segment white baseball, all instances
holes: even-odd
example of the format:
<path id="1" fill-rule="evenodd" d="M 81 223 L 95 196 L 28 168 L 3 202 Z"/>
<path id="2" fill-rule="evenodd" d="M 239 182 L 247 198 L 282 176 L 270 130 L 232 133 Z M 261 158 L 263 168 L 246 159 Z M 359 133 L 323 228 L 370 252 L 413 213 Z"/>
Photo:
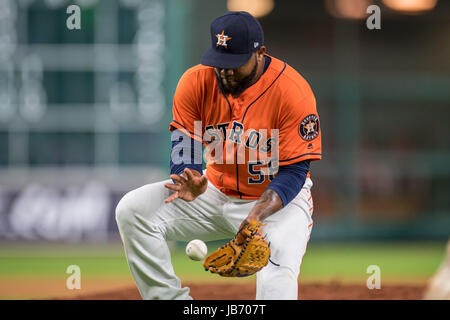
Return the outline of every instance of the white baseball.
<path id="1" fill-rule="evenodd" d="M 186 247 L 186 253 L 189 258 L 196 261 L 200 261 L 201 260 L 206 256 L 207 252 L 207 247 L 205 243 L 201 240 L 196 239 L 189 242 Z"/>

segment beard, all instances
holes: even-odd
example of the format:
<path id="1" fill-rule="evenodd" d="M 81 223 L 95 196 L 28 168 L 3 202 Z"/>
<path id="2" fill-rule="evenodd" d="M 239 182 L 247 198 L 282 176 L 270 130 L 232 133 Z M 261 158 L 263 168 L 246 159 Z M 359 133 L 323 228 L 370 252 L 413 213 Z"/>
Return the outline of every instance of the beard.
<path id="1" fill-rule="evenodd" d="M 217 73 L 218 72 L 214 72 L 216 77 L 217 83 L 220 91 L 225 95 L 231 94 L 234 98 L 238 97 L 243 92 L 251 85 L 252 85 L 257 71 L 258 63 L 256 63 L 254 67 L 248 76 L 245 77 L 238 81 L 238 85 L 234 86 L 228 84 L 224 84 L 221 78 Z"/>

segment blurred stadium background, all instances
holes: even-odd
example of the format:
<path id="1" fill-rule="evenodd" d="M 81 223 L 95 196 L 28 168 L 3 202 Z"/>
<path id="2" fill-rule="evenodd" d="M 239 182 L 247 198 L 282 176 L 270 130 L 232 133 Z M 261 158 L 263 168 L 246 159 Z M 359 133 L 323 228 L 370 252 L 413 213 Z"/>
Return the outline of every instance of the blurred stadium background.
<path id="1" fill-rule="evenodd" d="M 409 243 L 434 241 L 433 258 L 422 276 L 427 277 L 436 269 L 442 257 L 444 245 L 450 234 L 450 2 L 441 0 L 334 0 L 312 1 L 104 0 L 0 0 L 0 258 L 4 281 L 23 275 L 12 256 L 24 257 L 37 252 L 35 244 L 62 244 L 63 252 L 71 243 L 80 248 L 97 245 L 103 254 L 105 245 L 116 244 L 120 249 L 120 240 L 114 218 L 115 205 L 124 193 L 141 185 L 167 178 L 169 171 L 171 101 L 178 79 L 187 68 L 196 64 L 209 44 L 209 23 L 227 10 L 247 10 L 258 16 L 265 31 L 265 43 L 270 54 L 286 61 L 307 79 L 315 93 L 323 132 L 323 160 L 312 164 L 311 174 L 314 182 L 315 224 L 310 241 L 312 247 L 339 242 L 403 241 L 402 251 Z M 81 30 L 70 30 L 66 27 L 67 7 L 75 3 L 81 7 Z M 366 7 L 376 3 L 381 9 L 381 30 L 368 30 Z M 114 249 L 122 269 L 123 256 Z M 19 247 L 24 244 L 27 249 L 21 253 Z"/>

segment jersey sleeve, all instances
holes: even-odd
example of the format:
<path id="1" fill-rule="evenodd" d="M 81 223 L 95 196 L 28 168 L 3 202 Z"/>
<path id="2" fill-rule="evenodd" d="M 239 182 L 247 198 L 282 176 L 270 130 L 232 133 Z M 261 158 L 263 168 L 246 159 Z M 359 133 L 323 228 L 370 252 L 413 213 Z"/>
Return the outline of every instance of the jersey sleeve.
<path id="1" fill-rule="evenodd" d="M 278 157 L 280 166 L 287 165 L 308 159 L 312 161 L 320 160 L 322 156 L 321 135 L 321 131 L 319 117 L 316 108 L 316 101 L 312 91 L 308 91 L 306 95 L 301 96 L 293 95 L 295 97 L 286 100 L 283 104 L 280 110 L 279 121 L 279 152 Z"/>
<path id="2" fill-rule="evenodd" d="M 190 72 L 187 70 L 179 80 L 174 96 L 172 112 L 173 118 L 169 127 L 171 131 L 178 129 L 183 133 L 198 141 L 202 142 L 202 131 L 200 107 L 200 95 L 198 91 L 199 86 L 198 82 L 198 78 L 195 72 Z"/>

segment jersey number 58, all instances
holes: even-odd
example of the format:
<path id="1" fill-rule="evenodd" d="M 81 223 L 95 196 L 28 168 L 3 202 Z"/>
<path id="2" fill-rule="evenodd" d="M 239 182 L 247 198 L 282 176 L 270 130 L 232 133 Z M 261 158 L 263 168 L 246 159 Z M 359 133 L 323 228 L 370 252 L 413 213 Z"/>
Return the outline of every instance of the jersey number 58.
<path id="1" fill-rule="evenodd" d="M 261 184 L 265 182 L 267 177 L 268 181 L 273 181 L 274 175 L 278 171 L 278 167 L 274 165 L 275 161 L 269 160 L 267 164 L 262 159 L 257 161 L 248 161 L 248 171 L 249 175 L 254 176 L 248 178 L 248 184 Z"/>

